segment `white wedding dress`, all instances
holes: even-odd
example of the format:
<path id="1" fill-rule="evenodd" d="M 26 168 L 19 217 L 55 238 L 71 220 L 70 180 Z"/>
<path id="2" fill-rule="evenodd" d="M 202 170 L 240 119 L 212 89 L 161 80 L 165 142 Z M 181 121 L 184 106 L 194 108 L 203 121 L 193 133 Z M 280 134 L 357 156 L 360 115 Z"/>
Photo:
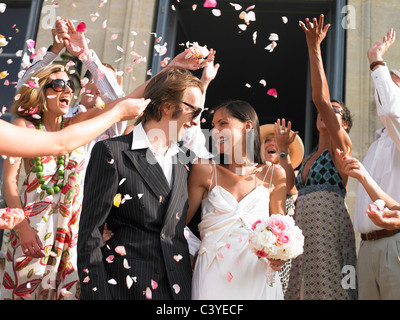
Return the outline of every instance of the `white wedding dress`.
<path id="1" fill-rule="evenodd" d="M 269 268 L 268 261 L 264 258 L 259 259 L 251 250 L 248 243 L 252 224 L 259 219 L 269 217 L 269 190 L 262 184 L 256 187 L 238 202 L 232 194 L 217 184 L 217 173 L 214 163 L 214 169 L 216 185 L 202 202 L 202 220 L 199 226 L 201 241 L 192 281 L 192 300 L 279 300 L 284 299 L 278 272 L 274 272 L 274 282 L 272 286 L 267 278 Z"/>

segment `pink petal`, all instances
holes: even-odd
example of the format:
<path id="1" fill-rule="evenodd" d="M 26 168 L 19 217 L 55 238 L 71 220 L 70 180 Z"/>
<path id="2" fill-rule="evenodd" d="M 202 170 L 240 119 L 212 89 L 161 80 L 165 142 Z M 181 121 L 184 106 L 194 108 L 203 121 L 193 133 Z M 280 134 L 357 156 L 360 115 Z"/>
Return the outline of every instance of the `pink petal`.
<path id="1" fill-rule="evenodd" d="M 37 88 L 38 86 L 38 84 L 30 80 L 28 82 L 28 86 L 32 88 Z"/>
<path id="2" fill-rule="evenodd" d="M 109 255 L 106 259 L 107 262 L 109 263 L 113 263 L 114 255 Z"/>
<path id="3" fill-rule="evenodd" d="M 35 41 L 31 39 L 28 39 L 26 42 L 28 47 L 30 50 L 34 48 L 35 46 Z"/>
<path id="4" fill-rule="evenodd" d="M 203 5 L 203 7 L 207 7 L 214 8 L 217 6 L 217 1 L 215 0 L 206 0 Z"/>
<path id="5" fill-rule="evenodd" d="M 126 251 L 124 246 L 118 246 L 115 248 L 115 252 L 121 255 L 121 256 L 125 256 L 126 255 Z"/>
<path id="6" fill-rule="evenodd" d="M 115 34 L 111 35 L 110 41 L 111 40 L 112 41 L 118 38 L 118 34 Z"/>
<path id="7" fill-rule="evenodd" d="M 231 282 L 233 278 L 233 274 L 232 276 L 231 272 L 228 272 L 227 278 L 228 282 Z"/>
<path id="8" fill-rule="evenodd" d="M 269 95 L 275 97 L 273 98 L 277 98 L 277 92 L 275 88 L 272 88 L 268 90 L 267 93 Z"/>
<path id="9" fill-rule="evenodd" d="M 173 287 L 173 288 L 175 292 L 175 294 L 178 294 L 180 291 L 180 286 L 178 284 L 174 284 Z"/>
<path id="10" fill-rule="evenodd" d="M 166 67 L 167 66 L 170 59 L 171 58 L 167 57 L 163 59 L 160 64 L 162 68 L 163 67 Z"/>
<path id="11" fill-rule="evenodd" d="M 83 22 L 81 22 L 77 25 L 76 30 L 78 32 L 86 32 L 87 30 L 86 24 Z"/>
<path id="12" fill-rule="evenodd" d="M 156 281 L 152 280 L 151 281 L 151 287 L 153 290 L 157 289 L 158 285 L 158 283 Z"/>
<path id="13" fill-rule="evenodd" d="M 147 286 L 145 293 L 147 299 L 152 299 L 152 293 L 150 288 L 148 287 Z"/>
<path id="14" fill-rule="evenodd" d="M 173 257 L 175 261 L 179 262 L 183 257 L 180 255 L 174 255 L 174 257 Z"/>

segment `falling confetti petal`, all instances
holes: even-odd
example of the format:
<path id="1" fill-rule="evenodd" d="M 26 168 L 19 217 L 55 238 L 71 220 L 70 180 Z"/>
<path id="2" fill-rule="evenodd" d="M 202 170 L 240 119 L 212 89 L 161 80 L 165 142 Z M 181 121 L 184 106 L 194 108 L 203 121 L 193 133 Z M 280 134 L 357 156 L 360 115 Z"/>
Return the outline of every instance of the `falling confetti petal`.
<path id="1" fill-rule="evenodd" d="M 137 195 L 139 200 L 143 195 L 142 193 L 138 193 Z"/>
<path id="2" fill-rule="evenodd" d="M 145 293 L 146 298 L 150 300 L 151 298 L 152 300 L 152 292 L 150 288 L 148 287 L 147 286 Z"/>
<path id="3" fill-rule="evenodd" d="M 5 78 L 9 75 L 8 71 L 3 71 L 1 72 L 0 73 L 0 79 L 4 79 Z"/>
<path id="4" fill-rule="evenodd" d="M 257 31 L 256 30 L 253 34 L 253 43 L 256 44 L 257 35 Z"/>
<path id="5" fill-rule="evenodd" d="M 124 258 L 123 263 L 123 267 L 126 269 L 130 269 L 131 267 L 128 262 L 126 258 Z"/>
<path id="6" fill-rule="evenodd" d="M 212 12 L 213 15 L 218 17 L 221 16 L 221 11 L 218 9 L 213 9 Z"/>
<path id="7" fill-rule="evenodd" d="M 265 49 L 269 51 L 269 52 L 273 52 L 273 51 L 277 45 L 278 44 L 274 41 L 272 41 L 272 43 L 268 45 Z"/>
<path id="8" fill-rule="evenodd" d="M 285 25 L 288 21 L 288 18 L 286 16 L 282 16 L 282 20 Z"/>
<path id="9" fill-rule="evenodd" d="M 119 207 L 119 206 L 121 202 L 121 194 L 119 193 L 115 195 L 113 202 L 114 206 Z"/>
<path id="10" fill-rule="evenodd" d="M 258 82 L 261 84 L 265 87 L 266 85 L 266 81 L 263 79 L 262 79 Z"/>
<path id="11" fill-rule="evenodd" d="M 179 262 L 183 257 L 179 254 L 180 255 L 174 255 L 174 257 L 173 257 L 175 261 Z"/>
<path id="12" fill-rule="evenodd" d="M 29 40 L 26 40 L 26 43 L 29 49 L 31 50 L 33 49 L 35 45 L 35 41 L 31 39 L 27 39 Z"/>
<path id="13" fill-rule="evenodd" d="M 83 33 L 87 31 L 87 28 L 85 23 L 83 22 L 81 22 L 77 25 L 76 30 L 78 32 L 83 32 Z"/>
<path id="14" fill-rule="evenodd" d="M 117 283 L 118 282 L 114 279 L 110 279 L 109 281 L 108 279 L 108 283 L 112 285 L 116 285 Z"/>
<path id="15" fill-rule="evenodd" d="M 118 38 L 118 34 L 115 34 L 111 35 L 110 41 L 111 40 L 112 41 L 117 39 Z"/>
<path id="16" fill-rule="evenodd" d="M 126 280 L 126 284 L 128 289 L 130 289 L 133 284 L 133 280 L 132 280 L 131 276 L 127 275 Z"/>
<path id="17" fill-rule="evenodd" d="M 6 4 L 4 3 L 0 3 L 0 13 L 4 13 L 4 12 L 6 9 Z"/>
<path id="18" fill-rule="evenodd" d="M 232 5 L 237 12 L 239 10 L 243 8 L 242 7 L 240 4 L 230 3 L 231 7 Z"/>
<path id="19" fill-rule="evenodd" d="M 227 278 L 228 282 L 231 282 L 233 278 L 233 274 L 232 276 L 231 272 L 228 272 Z"/>
<path id="20" fill-rule="evenodd" d="M 113 263 L 114 261 L 113 262 L 114 256 L 115 255 L 109 255 L 106 259 L 107 262 L 109 263 Z"/>
<path id="21" fill-rule="evenodd" d="M 272 41 L 277 41 L 279 40 L 279 36 L 275 33 L 271 33 L 269 37 L 269 40 Z"/>
<path id="22" fill-rule="evenodd" d="M 158 283 L 156 281 L 152 280 L 151 281 L 151 287 L 153 290 L 157 289 L 158 285 Z"/>
<path id="23" fill-rule="evenodd" d="M 206 0 L 203 5 L 203 7 L 207 7 L 214 8 L 217 6 L 217 1 L 215 0 Z"/>
<path id="24" fill-rule="evenodd" d="M 173 288 L 175 292 L 175 294 L 178 294 L 180 291 L 180 286 L 178 284 L 174 284 L 173 287 Z"/>
<path id="25" fill-rule="evenodd" d="M 126 181 L 126 178 L 124 178 L 122 179 L 121 180 L 119 183 L 119 187 L 120 186 Z"/>
<path id="26" fill-rule="evenodd" d="M 272 88 L 268 90 L 267 93 L 269 95 L 275 97 L 273 98 L 277 98 L 277 92 L 275 88 Z"/>
<path id="27" fill-rule="evenodd" d="M 125 256 L 126 255 L 126 251 L 124 246 L 118 246 L 115 248 L 115 252 L 121 255 L 121 256 Z"/>

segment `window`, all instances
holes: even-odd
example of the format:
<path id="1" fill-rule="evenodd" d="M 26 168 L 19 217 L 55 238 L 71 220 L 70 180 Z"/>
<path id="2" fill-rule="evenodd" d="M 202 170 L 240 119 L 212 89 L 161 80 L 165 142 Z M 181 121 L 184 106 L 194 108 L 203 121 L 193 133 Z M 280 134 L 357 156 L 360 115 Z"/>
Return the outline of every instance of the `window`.
<path id="1" fill-rule="evenodd" d="M 212 107 L 223 101 L 231 99 L 240 99 L 249 102 L 257 111 L 261 124 L 274 123 L 278 117 L 292 121 L 293 129 L 298 131 L 305 145 L 305 154 L 309 154 L 319 140 L 315 123 L 316 117 L 316 109 L 312 103 L 308 53 L 304 34 L 297 22 L 306 18 L 318 17 L 321 12 L 325 15 L 325 23 L 330 23 L 331 27 L 322 47 L 325 67 L 332 99 L 343 100 L 344 94 L 344 69 L 345 31 L 341 25 L 341 11 L 346 2 L 345 0 L 300 1 L 296 0 L 276 1 L 271 0 L 257 1 L 253 10 L 256 14 L 256 21 L 251 21 L 246 30 L 242 32 L 237 25 L 244 22 L 238 18 L 240 12 L 253 3 L 240 1 L 234 2 L 243 5 L 240 11 L 235 10 L 228 0 L 219 0 L 217 7 L 223 13 L 218 17 L 213 15 L 210 8 L 203 8 L 203 1 L 184 1 L 160 0 L 156 26 L 157 36 L 162 36 L 164 41 L 168 43 L 168 56 L 172 57 L 184 49 L 181 44 L 189 41 L 198 43 L 217 50 L 216 60 L 221 66 L 218 75 L 207 91 L 206 107 Z M 280 36 L 274 52 L 269 52 L 264 49 L 271 41 L 268 40 L 270 33 L 276 33 Z M 153 75 L 159 70 L 160 57 L 155 56 L 152 63 Z M 276 88 L 278 95 L 277 99 L 266 94 L 268 88 Z M 257 30 L 256 44 L 254 43 L 252 35 Z M 289 19 L 286 24 L 282 22 L 282 15 Z M 263 79 L 267 82 L 265 88 L 259 81 Z M 196 10 L 192 9 L 192 4 L 197 4 Z"/>

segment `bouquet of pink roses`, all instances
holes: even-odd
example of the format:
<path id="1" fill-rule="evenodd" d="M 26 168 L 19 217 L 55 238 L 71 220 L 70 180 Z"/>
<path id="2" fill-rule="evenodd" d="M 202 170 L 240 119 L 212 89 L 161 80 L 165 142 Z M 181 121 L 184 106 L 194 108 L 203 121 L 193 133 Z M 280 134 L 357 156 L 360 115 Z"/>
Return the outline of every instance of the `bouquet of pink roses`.
<path id="1" fill-rule="evenodd" d="M 257 220 L 252 226 L 252 231 L 249 236 L 249 244 L 252 252 L 256 254 L 260 258 L 267 258 L 279 260 L 286 260 L 293 259 L 303 253 L 304 239 L 301 229 L 296 226 L 292 217 L 279 214 L 273 214 L 266 220 Z"/>

